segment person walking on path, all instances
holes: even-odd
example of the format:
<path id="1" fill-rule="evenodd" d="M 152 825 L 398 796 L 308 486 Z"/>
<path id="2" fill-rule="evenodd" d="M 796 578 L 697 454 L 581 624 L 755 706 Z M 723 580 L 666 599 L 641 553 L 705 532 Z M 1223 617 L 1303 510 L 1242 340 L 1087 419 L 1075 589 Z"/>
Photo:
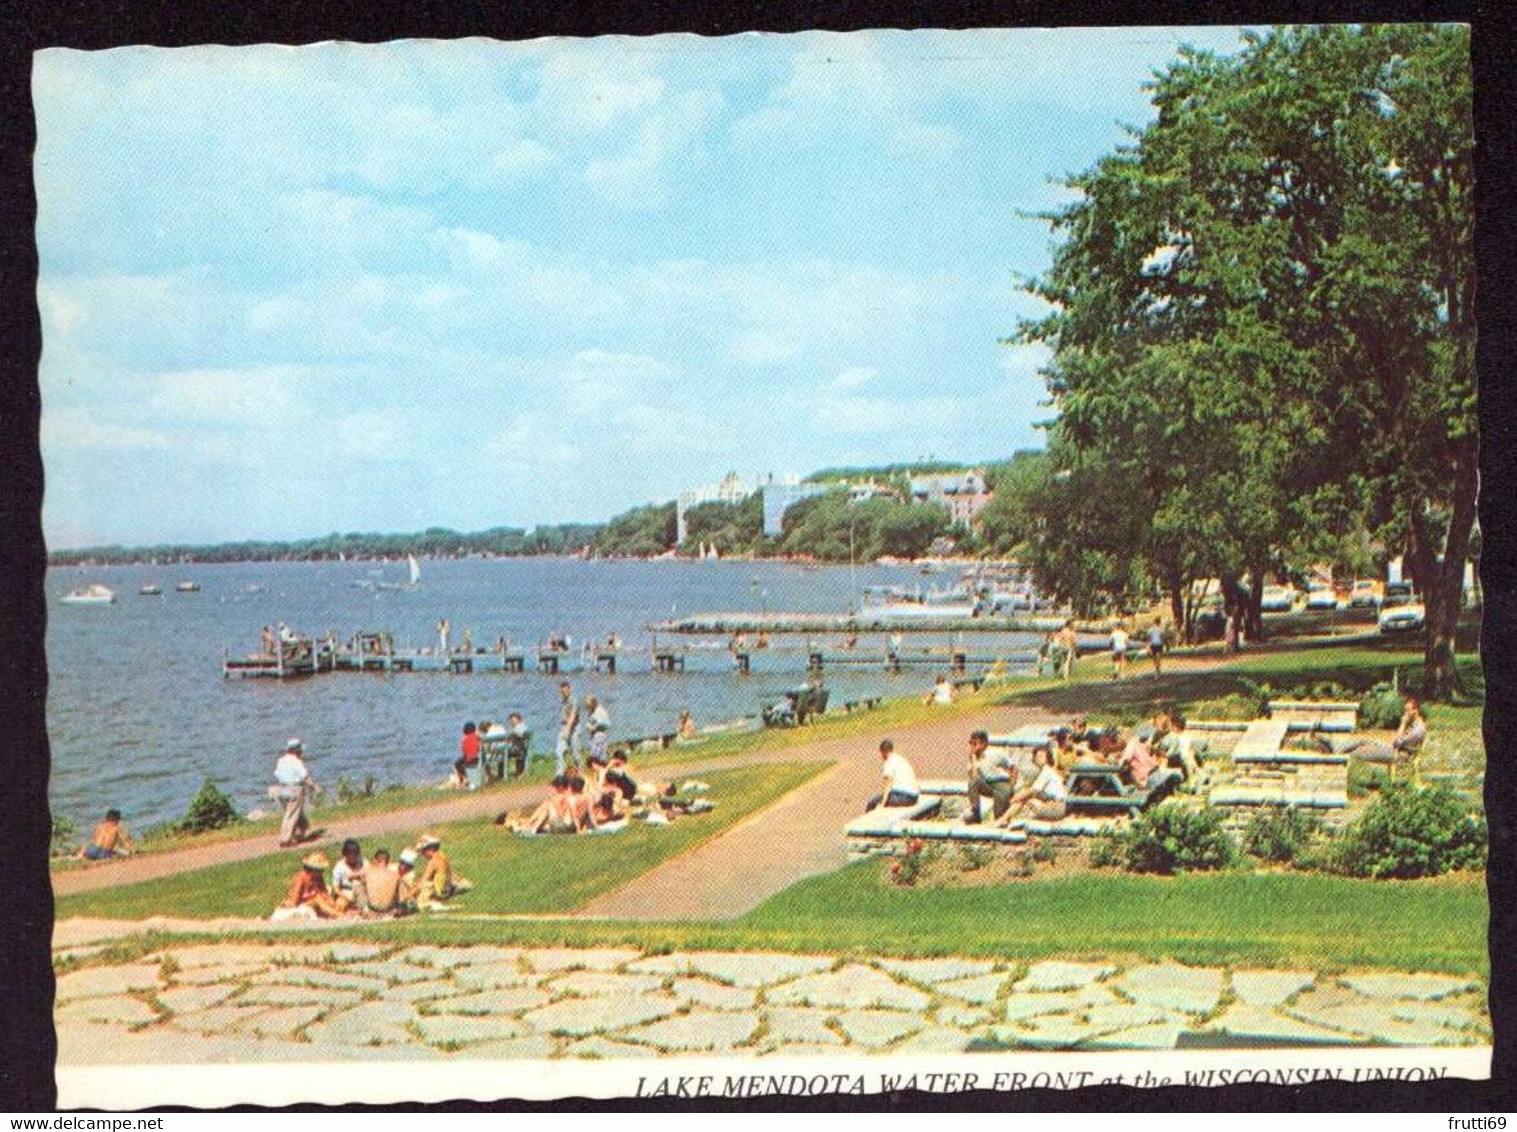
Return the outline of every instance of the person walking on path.
<path id="1" fill-rule="evenodd" d="M 1078 639 L 1072 621 L 1066 620 L 1058 635 L 1058 642 L 1062 645 L 1061 667 L 1060 674 L 1062 679 L 1067 682 L 1071 677 L 1073 666 L 1078 654 Z"/>
<path id="2" fill-rule="evenodd" d="M 594 694 L 587 696 L 585 702 L 586 726 L 589 736 L 589 747 L 591 756 L 597 756 L 603 761 L 605 760 L 610 727 L 610 717 L 606 707 Z"/>
<path id="3" fill-rule="evenodd" d="M 1156 676 L 1161 675 L 1162 661 L 1162 656 L 1164 649 L 1164 633 L 1162 621 L 1156 618 L 1147 633 L 1148 654 Z"/>
<path id="4" fill-rule="evenodd" d="M 564 681 L 558 686 L 561 698 L 560 723 L 555 748 L 555 775 L 563 775 L 568 759 L 573 758 L 577 761 L 579 713 L 571 683 Z"/>
<path id="5" fill-rule="evenodd" d="M 287 741 L 285 754 L 277 761 L 274 773 L 276 784 L 270 793 L 285 804 L 280 833 L 279 847 L 288 848 L 307 838 L 310 832 L 310 826 L 306 810 L 309 797 L 320 789 L 312 778 L 303 756 L 303 745 L 297 737 Z"/>
<path id="6" fill-rule="evenodd" d="M 1122 622 L 1117 622 L 1111 631 L 1110 644 L 1113 663 L 1113 679 L 1121 679 L 1125 673 L 1126 655 L 1130 639 L 1129 635 Z"/>

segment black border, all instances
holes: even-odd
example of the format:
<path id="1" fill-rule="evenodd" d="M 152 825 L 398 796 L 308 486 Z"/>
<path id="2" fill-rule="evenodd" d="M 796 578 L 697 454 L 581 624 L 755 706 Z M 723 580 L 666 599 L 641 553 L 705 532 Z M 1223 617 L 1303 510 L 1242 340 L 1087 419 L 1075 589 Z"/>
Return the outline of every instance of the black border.
<path id="1" fill-rule="evenodd" d="M 1517 642 L 1511 631 L 1517 604 L 1517 493 L 1513 489 L 1517 428 L 1510 370 L 1515 303 L 1509 235 L 1517 231 L 1512 201 L 1513 138 L 1512 21 L 1502 0 L 1362 0 L 1335 4 L 1317 0 L 1200 0 L 1088 0 L 1077 7 L 1019 1 L 742 3 L 732 0 L 564 5 L 543 0 L 501 6 L 479 0 L 262 5 L 30 0 L 10 7 L 0 58 L 0 220 L 0 710 L 0 735 L 7 764 L 0 772 L 0 877 L 0 1077 L 0 1111 L 43 1111 L 54 1107 L 52 1005 L 53 981 L 48 944 L 52 905 L 46 856 L 48 752 L 44 724 L 42 469 L 37 443 L 40 325 L 36 307 L 35 199 L 30 165 L 35 133 L 30 97 L 31 52 L 50 45 L 95 49 L 131 44 L 184 45 L 485 36 L 505 39 L 682 31 L 714 36 L 746 31 L 856 30 L 866 28 L 1406 21 L 1470 22 L 1474 27 L 1476 96 L 1482 465 L 1483 582 L 1487 605 L 1483 648 L 1487 670 L 1487 798 L 1491 821 L 1491 1007 L 1497 1038 L 1491 1081 L 1376 1085 L 1238 1086 L 1204 1090 L 1101 1087 L 1069 1092 L 770 1099 L 758 1102 L 560 1102 L 555 1106 L 514 1103 L 433 1105 L 429 1111 L 574 1110 L 906 1110 L 952 1112 L 1004 1107 L 1045 1111 L 1426 1110 L 1468 1115 L 1517 1109 L 1509 1031 L 1514 1011 L 1507 956 L 1514 942 L 1512 849 L 1514 693 L 1517 689 Z"/>

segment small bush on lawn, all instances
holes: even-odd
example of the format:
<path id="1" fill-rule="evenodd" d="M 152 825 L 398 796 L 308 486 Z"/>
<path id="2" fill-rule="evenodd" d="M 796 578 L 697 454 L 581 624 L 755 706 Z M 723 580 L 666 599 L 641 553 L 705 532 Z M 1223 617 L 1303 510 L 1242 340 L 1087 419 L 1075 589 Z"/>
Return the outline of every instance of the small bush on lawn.
<path id="1" fill-rule="evenodd" d="M 971 844 L 961 844 L 959 848 L 959 866 L 961 871 L 968 872 L 977 871 L 986 867 L 994 857 L 994 851 L 987 846 Z"/>
<path id="2" fill-rule="evenodd" d="M 1244 833 L 1244 849 L 1251 855 L 1265 861 L 1280 863 L 1296 862 L 1306 848 L 1321 832 L 1323 825 L 1320 818 L 1296 807 L 1271 807 L 1254 815 Z"/>
<path id="3" fill-rule="evenodd" d="M 1277 696 L 1278 699 L 1307 701 L 1312 702 L 1348 702 L 1358 700 L 1359 694 L 1340 683 L 1332 681 L 1316 681 L 1295 686 L 1287 693 Z"/>
<path id="4" fill-rule="evenodd" d="M 1126 866 L 1132 872 L 1169 874 L 1180 871 L 1197 871 L 1221 869 L 1231 864 L 1236 856 L 1236 847 L 1224 829 L 1222 815 L 1214 810 L 1168 802 L 1142 814 L 1122 837 Z"/>
<path id="5" fill-rule="evenodd" d="M 65 814 L 54 811 L 51 815 L 51 851 L 54 856 L 70 856 L 77 848 L 78 827 L 76 822 Z"/>
<path id="6" fill-rule="evenodd" d="M 1125 860 L 1124 842 L 1120 835 L 1108 827 L 1091 840 L 1089 852 L 1089 862 L 1093 868 L 1114 868 L 1121 867 Z"/>
<path id="7" fill-rule="evenodd" d="M 1405 706 L 1405 698 L 1388 683 L 1380 683 L 1371 688 L 1359 701 L 1358 726 L 1363 729 L 1394 729 L 1399 725 Z"/>
<path id="8" fill-rule="evenodd" d="M 1453 870 L 1482 867 L 1486 856 L 1487 828 L 1484 816 L 1470 814 L 1467 804 L 1445 786 L 1423 787 L 1402 783 L 1387 785 L 1363 813 L 1336 839 L 1326 864 L 1333 871 L 1356 877 L 1411 879 L 1439 875 Z"/>
<path id="9" fill-rule="evenodd" d="M 937 854 L 926 852 L 922 839 L 914 838 L 907 842 L 904 853 L 891 864 L 890 875 L 892 882 L 898 886 L 909 887 L 915 884 L 923 868 Z"/>
<path id="10" fill-rule="evenodd" d="M 184 817 L 177 827 L 183 833 L 198 833 L 222 828 L 233 823 L 239 818 L 233 801 L 207 778 L 202 787 L 192 800 Z"/>

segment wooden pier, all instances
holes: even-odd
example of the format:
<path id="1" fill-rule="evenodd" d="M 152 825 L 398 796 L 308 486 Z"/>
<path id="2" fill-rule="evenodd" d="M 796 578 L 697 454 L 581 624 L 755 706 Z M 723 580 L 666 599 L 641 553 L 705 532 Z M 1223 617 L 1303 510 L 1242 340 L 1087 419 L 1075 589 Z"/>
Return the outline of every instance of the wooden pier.
<path id="1" fill-rule="evenodd" d="M 703 613 L 654 623 L 647 626 L 650 632 L 685 635 L 730 635 L 739 633 L 794 634 L 850 633 L 960 633 L 1050 633 L 1061 629 L 1066 619 L 1060 616 L 982 614 L 977 617 L 934 617 L 918 615 L 894 616 L 888 609 L 870 607 L 853 614 L 772 613 L 763 615 L 738 612 Z M 1111 622 L 1076 622 L 1077 633 L 1103 637 L 1109 635 Z"/>

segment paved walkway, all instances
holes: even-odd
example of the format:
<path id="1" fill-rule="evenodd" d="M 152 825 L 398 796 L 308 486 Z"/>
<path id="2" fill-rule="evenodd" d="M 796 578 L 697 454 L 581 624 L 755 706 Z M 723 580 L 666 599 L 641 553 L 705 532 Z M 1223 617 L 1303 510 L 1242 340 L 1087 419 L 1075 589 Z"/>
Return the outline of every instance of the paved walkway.
<path id="1" fill-rule="evenodd" d="M 757 813 L 688 852 L 664 862 L 623 887 L 597 897 L 580 910 L 581 915 L 620 919 L 663 920 L 727 919 L 737 917 L 800 880 L 836 870 L 847 863 L 847 843 L 842 830 L 846 819 L 860 812 L 865 801 L 880 790 L 881 780 L 875 742 L 855 738 L 807 745 L 791 750 L 792 755 L 835 762 L 834 767 Z M 1054 722 L 1054 718 L 1036 709 L 1002 707 L 968 716 L 929 721 L 893 732 L 897 746 L 923 778 L 958 777 L 965 773 L 968 733 L 976 728 L 1006 732 L 1030 722 Z"/>
<path id="2" fill-rule="evenodd" d="M 440 947 L 323 940 L 319 931 L 278 943 L 181 944 L 130 962 L 101 961 L 112 931 L 94 943 L 77 921 L 59 928 L 78 967 L 57 979 L 59 1065 L 373 1061 L 453 1058 L 499 1060 L 652 1057 L 707 1053 L 747 1056 L 968 1051 L 1356 1045 L 1489 1045 L 1491 1033 L 1480 979 L 1440 974 L 1360 971 L 1328 975 L 1312 970 L 1231 970 L 1164 963 L 1025 961 L 1013 957 L 845 960 L 833 955 L 748 952 L 645 953 L 637 948 Z"/>

